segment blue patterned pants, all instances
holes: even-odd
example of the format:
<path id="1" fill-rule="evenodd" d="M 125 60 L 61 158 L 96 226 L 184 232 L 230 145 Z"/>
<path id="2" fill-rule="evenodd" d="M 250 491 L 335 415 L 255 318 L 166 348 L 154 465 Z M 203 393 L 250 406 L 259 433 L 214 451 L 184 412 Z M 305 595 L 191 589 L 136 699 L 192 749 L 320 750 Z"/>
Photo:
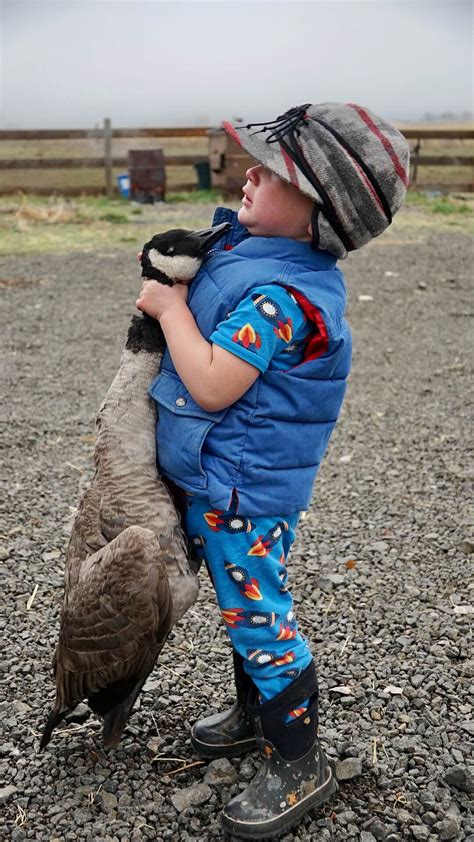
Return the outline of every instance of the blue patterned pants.
<path id="1" fill-rule="evenodd" d="M 288 584 L 287 557 L 294 539 L 298 515 L 271 517 L 247 518 L 229 511 L 214 510 L 208 501 L 189 495 L 184 518 L 184 529 L 193 546 L 197 556 L 205 560 L 223 618 L 233 646 L 244 659 L 244 668 L 259 690 L 262 702 L 266 702 L 285 689 L 311 662 L 312 656 L 305 638 L 299 633 Z"/>

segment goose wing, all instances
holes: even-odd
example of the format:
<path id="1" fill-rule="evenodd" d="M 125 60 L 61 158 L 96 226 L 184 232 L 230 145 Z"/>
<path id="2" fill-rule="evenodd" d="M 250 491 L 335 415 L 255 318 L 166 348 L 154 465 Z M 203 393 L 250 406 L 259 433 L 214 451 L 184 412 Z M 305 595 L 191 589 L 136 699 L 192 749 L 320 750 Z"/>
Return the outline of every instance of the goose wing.
<path id="1" fill-rule="evenodd" d="M 72 528 L 68 546 L 66 566 L 66 584 L 70 587 L 77 583 L 85 557 L 95 553 L 109 543 L 107 538 L 102 531 L 101 507 L 102 503 L 102 495 L 99 481 L 95 478 L 90 488 L 87 489 L 81 498 Z"/>
<path id="2" fill-rule="evenodd" d="M 172 599 L 172 624 L 175 625 L 195 602 L 198 596 L 199 588 L 199 579 L 197 574 L 201 563 L 190 559 L 190 550 L 180 527 L 177 523 L 161 533 L 159 538 L 162 551 L 162 558 L 167 568 L 168 578 Z"/>
<path id="3" fill-rule="evenodd" d="M 82 562 L 77 580 L 70 588 L 67 584 L 58 645 L 53 662 L 57 689 L 55 711 L 67 710 L 86 697 L 96 711 L 105 714 L 108 703 L 104 694 L 97 700 L 102 710 L 92 704 L 94 696 L 113 686 L 113 698 L 110 703 L 117 703 L 120 695 L 128 695 L 133 686 L 145 679 L 153 667 L 171 626 L 171 599 L 166 569 L 162 560 L 160 542 L 150 530 L 139 527 L 129 527 L 109 544 Z"/>

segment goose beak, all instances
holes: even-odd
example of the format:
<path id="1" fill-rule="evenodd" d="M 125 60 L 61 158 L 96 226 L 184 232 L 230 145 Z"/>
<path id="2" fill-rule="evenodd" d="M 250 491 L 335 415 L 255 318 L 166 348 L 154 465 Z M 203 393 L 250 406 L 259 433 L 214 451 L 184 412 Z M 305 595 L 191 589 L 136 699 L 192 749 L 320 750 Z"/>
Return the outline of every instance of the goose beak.
<path id="1" fill-rule="evenodd" d="M 204 256 L 205 254 L 231 227 L 230 223 L 226 222 L 219 225 L 193 232 L 191 235 L 193 239 L 198 241 L 198 252 L 199 256 Z"/>

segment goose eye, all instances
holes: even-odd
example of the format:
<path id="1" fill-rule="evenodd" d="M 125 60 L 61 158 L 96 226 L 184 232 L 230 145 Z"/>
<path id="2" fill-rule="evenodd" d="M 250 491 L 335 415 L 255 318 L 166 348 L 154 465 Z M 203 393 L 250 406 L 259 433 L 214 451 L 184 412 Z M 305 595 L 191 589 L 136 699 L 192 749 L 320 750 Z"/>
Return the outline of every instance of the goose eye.
<path id="1" fill-rule="evenodd" d="M 167 250 L 167 254 L 171 254 L 173 253 L 175 249 L 174 246 L 169 246 Z"/>

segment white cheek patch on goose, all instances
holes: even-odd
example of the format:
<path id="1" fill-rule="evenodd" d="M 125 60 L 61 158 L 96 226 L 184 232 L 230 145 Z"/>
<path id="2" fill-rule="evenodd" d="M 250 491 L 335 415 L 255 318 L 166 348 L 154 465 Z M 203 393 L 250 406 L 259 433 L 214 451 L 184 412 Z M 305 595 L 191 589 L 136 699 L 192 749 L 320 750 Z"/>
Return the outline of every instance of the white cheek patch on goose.
<path id="1" fill-rule="evenodd" d="M 170 279 L 174 280 L 189 281 L 195 276 L 201 265 L 202 259 L 186 255 L 164 255 L 156 249 L 150 249 L 148 255 L 152 266 L 167 275 Z"/>

